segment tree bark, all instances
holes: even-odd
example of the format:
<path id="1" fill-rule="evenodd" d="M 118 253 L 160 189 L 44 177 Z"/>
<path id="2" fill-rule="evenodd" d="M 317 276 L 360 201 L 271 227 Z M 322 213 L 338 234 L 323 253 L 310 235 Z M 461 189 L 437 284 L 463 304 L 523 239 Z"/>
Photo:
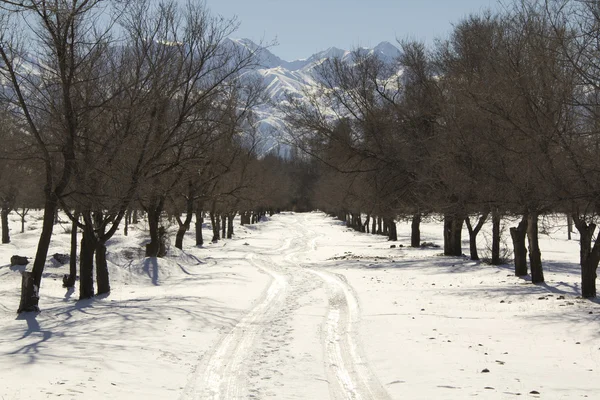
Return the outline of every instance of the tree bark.
<path id="1" fill-rule="evenodd" d="M 464 222 L 464 217 L 454 215 L 446 214 L 444 218 L 444 255 L 449 256 L 462 256 L 462 226 Z"/>
<path id="2" fill-rule="evenodd" d="M 382 235 L 383 233 L 383 221 L 382 217 L 377 217 L 377 234 Z"/>
<path id="3" fill-rule="evenodd" d="M 25 229 L 25 220 L 26 216 L 29 211 L 29 209 L 23 207 L 22 212 L 20 215 L 21 223 L 21 233 L 24 233 Z"/>
<path id="4" fill-rule="evenodd" d="M 527 259 L 527 250 L 525 242 L 526 238 L 528 219 L 527 214 L 524 214 L 520 222 L 517 227 L 510 227 L 510 233 L 513 244 L 515 276 L 525 276 L 528 274 Z"/>
<path id="5" fill-rule="evenodd" d="M 71 225 L 71 243 L 70 247 L 69 270 L 69 275 L 63 281 L 63 287 L 71 288 L 75 286 L 77 270 L 77 232 L 78 228 L 77 224 L 78 214 L 74 213 L 74 218 Z"/>
<path id="6" fill-rule="evenodd" d="M 124 232 L 124 236 L 128 236 L 128 228 L 131 217 L 130 213 L 132 212 L 128 211 L 127 212 L 125 217 Z"/>
<path id="7" fill-rule="evenodd" d="M 35 279 L 33 273 L 28 271 L 22 271 L 21 295 L 20 304 L 17 313 L 26 312 L 39 312 L 39 307 L 37 306 L 39 299 L 39 286 L 35 285 Z"/>
<path id="8" fill-rule="evenodd" d="M 533 211 L 528 213 L 527 230 L 527 235 L 529 247 L 529 254 L 532 282 L 533 284 L 544 283 L 543 266 L 542 268 L 541 252 L 539 247 L 538 224 L 538 220 L 539 216 L 537 211 Z"/>
<path id="9" fill-rule="evenodd" d="M 492 244 L 491 265 L 500 265 L 501 262 L 500 257 L 500 243 L 501 239 L 500 232 L 501 214 L 496 207 L 492 212 Z"/>
<path id="10" fill-rule="evenodd" d="M 196 246 L 203 246 L 203 236 L 202 232 L 203 218 L 203 213 L 202 208 L 199 203 L 196 208 L 195 215 L 195 228 Z"/>
<path id="11" fill-rule="evenodd" d="M 371 231 L 372 234 L 376 234 L 377 232 L 377 217 L 374 216 L 372 220 L 372 224 Z"/>
<path id="12" fill-rule="evenodd" d="M 1 214 L 2 234 L 2 244 L 6 244 L 10 243 L 9 224 L 8 220 L 8 216 L 11 210 L 4 208 L 3 207 L 0 213 Z"/>
<path id="13" fill-rule="evenodd" d="M 96 269 L 97 291 L 98 295 L 111 293 L 110 292 L 109 275 L 106 257 L 106 251 L 107 253 L 106 245 L 102 241 L 98 241 L 96 248 L 95 256 L 96 260 Z"/>
<path id="14" fill-rule="evenodd" d="M 94 255 L 96 247 L 96 242 L 93 231 L 90 233 L 91 227 L 86 227 L 83 232 L 80 249 L 80 293 L 79 300 L 92 298 L 94 295 L 93 269 Z"/>
<path id="15" fill-rule="evenodd" d="M 210 215 L 210 217 L 213 234 L 212 243 L 216 243 L 220 239 L 219 220 L 218 215 L 216 215 L 211 210 Z"/>
<path id="16" fill-rule="evenodd" d="M 421 243 L 420 228 L 421 218 L 421 214 L 419 213 L 415 213 L 412 218 L 411 227 L 411 247 L 416 248 L 420 247 Z"/>
<path id="17" fill-rule="evenodd" d="M 479 259 L 477 247 L 477 236 L 481 229 L 482 229 L 483 225 L 487 219 L 489 213 L 485 213 L 478 218 L 477 224 L 473 227 L 470 222 L 469 217 L 465 218 L 465 222 L 467 226 L 469 234 L 470 250 L 470 258 L 475 261 Z"/>
<path id="18" fill-rule="evenodd" d="M 567 224 L 568 232 L 567 237 L 568 235 L 568 240 L 570 240 L 572 239 L 573 223 L 573 217 L 569 214 L 567 214 Z"/>
<path id="19" fill-rule="evenodd" d="M 44 212 L 42 228 L 31 273 L 31 277 L 23 277 L 22 285 L 21 302 L 17 313 L 33 311 L 39 311 L 39 289 L 42 277 L 46 259 L 52 235 L 54 224 L 54 218 L 57 206 L 57 201 L 55 196 L 47 194 L 44 207 Z"/>
<path id="20" fill-rule="evenodd" d="M 366 233 L 369 233 L 370 222 L 370 218 L 371 218 L 369 214 L 367 214 L 365 222 L 363 226 L 362 231 Z"/>
<path id="21" fill-rule="evenodd" d="M 160 224 L 160 218 L 164 205 L 164 197 L 159 198 L 154 201 L 147 210 L 147 216 L 149 225 L 150 243 L 146 245 L 146 250 L 145 257 L 163 257 L 166 255 L 165 238 L 165 230 Z"/>
<path id="22" fill-rule="evenodd" d="M 585 220 L 578 215 L 574 215 L 573 220 L 580 235 L 580 256 L 581 278 L 581 289 L 583 298 L 591 298 L 596 297 L 596 286 L 597 270 L 600 260 L 600 237 L 597 237 L 593 245 L 592 243 L 596 227 L 593 223 L 587 224 Z"/>
<path id="23" fill-rule="evenodd" d="M 193 201 L 190 201 L 187 207 L 186 216 L 185 220 L 182 220 L 178 214 L 176 217 L 178 224 L 178 230 L 176 236 L 176 240 L 175 247 L 179 249 L 183 249 L 183 243 L 184 237 L 186 233 L 189 229 L 192 219 L 193 215 Z"/>
<path id="24" fill-rule="evenodd" d="M 232 239 L 234 232 L 234 225 L 233 223 L 236 212 L 233 213 L 229 213 L 227 216 L 227 237 L 228 239 Z"/>
<path id="25" fill-rule="evenodd" d="M 388 240 L 391 241 L 396 241 L 398 240 L 397 233 L 397 229 L 396 224 L 393 218 L 389 218 L 387 223 L 388 229 Z"/>

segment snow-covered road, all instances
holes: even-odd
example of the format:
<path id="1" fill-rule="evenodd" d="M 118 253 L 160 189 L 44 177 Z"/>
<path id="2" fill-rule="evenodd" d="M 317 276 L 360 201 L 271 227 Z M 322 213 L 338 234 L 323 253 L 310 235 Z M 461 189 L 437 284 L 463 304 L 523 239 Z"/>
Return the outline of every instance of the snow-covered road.
<path id="1" fill-rule="evenodd" d="M 306 214 L 271 221 L 270 234 L 277 238 L 278 242 L 274 249 L 255 249 L 249 245 L 247 257 L 254 266 L 270 276 L 270 283 L 250 311 L 202 359 L 196 373 L 188 383 L 181 399 L 236 399 L 273 397 L 278 398 L 326 398 L 337 399 L 385 399 L 389 397 L 371 370 L 362 352 L 358 335 L 360 312 L 359 304 L 352 288 L 341 275 L 311 268 L 303 263 L 318 246 L 317 234 L 309 229 L 316 215 Z M 311 307 L 312 313 L 307 316 L 304 311 Z M 307 346 L 306 338 L 312 338 Z"/>

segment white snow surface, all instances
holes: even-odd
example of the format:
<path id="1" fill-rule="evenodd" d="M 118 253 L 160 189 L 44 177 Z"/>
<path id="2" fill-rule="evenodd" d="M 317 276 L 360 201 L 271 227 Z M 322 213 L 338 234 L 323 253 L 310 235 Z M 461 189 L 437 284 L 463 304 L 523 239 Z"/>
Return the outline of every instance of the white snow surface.
<path id="1" fill-rule="evenodd" d="M 443 257 L 439 248 L 410 249 L 410 223 L 398 222 L 399 242 L 390 243 L 382 236 L 354 232 L 322 213 L 282 213 L 253 226 L 236 226 L 235 239 L 194 248 L 192 232 L 185 237 L 184 252 L 173 248 L 165 259 L 144 258 L 141 250 L 147 235 L 143 222 L 131 227 L 129 236 L 118 235 L 107 245 L 112 290 L 109 296 L 77 302 L 78 294 L 62 288 L 62 276 L 69 270 L 49 257 L 41 287 L 41 313 L 17 314 L 21 268 L 8 265 L 12 254 L 33 257 L 41 224 L 39 214 L 28 215 L 25 233 L 19 233 L 18 217 L 11 215 L 11 244 L 0 245 L 0 399 L 6 399 L 326 399 L 462 399 L 474 397 L 489 399 L 530 398 L 562 399 L 600 398 L 600 381 L 595 377 L 600 369 L 599 304 L 579 298 L 578 242 L 566 240 L 566 230 L 560 226 L 542 237 L 546 284 L 540 286 L 513 276 L 511 265 L 491 266 L 461 257 Z M 68 253 L 69 237 L 66 223 L 56 226 L 50 252 Z M 422 240 L 442 245 L 442 225 L 433 219 L 422 224 Z M 485 236 L 480 237 L 481 252 L 486 250 Z"/>

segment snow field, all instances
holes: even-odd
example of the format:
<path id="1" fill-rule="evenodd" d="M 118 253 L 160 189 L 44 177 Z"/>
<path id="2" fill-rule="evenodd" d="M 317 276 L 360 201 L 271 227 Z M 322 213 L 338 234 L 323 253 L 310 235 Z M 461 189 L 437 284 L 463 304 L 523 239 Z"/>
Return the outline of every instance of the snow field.
<path id="1" fill-rule="evenodd" d="M 117 235 L 108 245 L 112 292 L 106 297 L 77 302 L 78 295 L 60 287 L 68 267 L 49 260 L 41 290 L 41 314 L 16 316 L 20 284 L 19 268 L 8 265 L 11 254 L 34 256 L 40 221 L 32 214 L 22 235 L 16 215 L 11 222 L 11 243 L 0 247 L 0 299 L 0 399 L 88 398 L 201 399 L 396 399 L 533 398 L 564 399 L 600 397 L 600 384 L 594 375 L 600 369 L 599 304 L 578 298 L 578 244 L 567 240 L 563 227 L 548 230 L 549 236 L 541 236 L 546 284 L 536 286 L 512 275 L 512 266 L 491 266 L 461 258 L 441 257 L 441 248 L 391 248 L 385 237 L 354 232 L 321 213 L 302 214 L 284 213 L 258 225 L 236 228 L 236 239 L 194 248 L 192 232 L 186 236 L 183 252 L 173 248 L 166 259 L 144 259 L 141 250 L 147 237 L 142 223 L 132 227 L 128 237 Z M 66 224 L 57 226 L 50 253 L 68 253 L 69 236 Z M 422 225 L 422 240 L 442 244 L 440 223 L 431 220 Z M 410 244 L 410 224 L 398 223 L 399 244 Z"/>

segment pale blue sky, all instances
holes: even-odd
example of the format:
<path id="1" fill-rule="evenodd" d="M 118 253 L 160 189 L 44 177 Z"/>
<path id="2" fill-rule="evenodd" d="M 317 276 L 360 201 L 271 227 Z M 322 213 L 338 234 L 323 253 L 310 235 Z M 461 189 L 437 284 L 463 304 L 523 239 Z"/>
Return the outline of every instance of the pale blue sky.
<path id="1" fill-rule="evenodd" d="M 308 57 L 314 53 L 333 46 L 345 49 L 361 46 L 374 46 L 382 41 L 396 42 L 396 38 L 408 38 L 422 40 L 432 44 L 434 37 L 446 36 L 451 29 L 451 25 L 470 13 L 497 6 L 496 0 L 294 0 L 204 0 L 212 12 L 229 18 L 236 15 L 241 23 L 239 30 L 232 36 L 236 38 L 248 38 L 257 42 L 264 38 L 267 42 L 276 38 L 279 45 L 271 49 L 273 53 L 288 61 Z"/>

